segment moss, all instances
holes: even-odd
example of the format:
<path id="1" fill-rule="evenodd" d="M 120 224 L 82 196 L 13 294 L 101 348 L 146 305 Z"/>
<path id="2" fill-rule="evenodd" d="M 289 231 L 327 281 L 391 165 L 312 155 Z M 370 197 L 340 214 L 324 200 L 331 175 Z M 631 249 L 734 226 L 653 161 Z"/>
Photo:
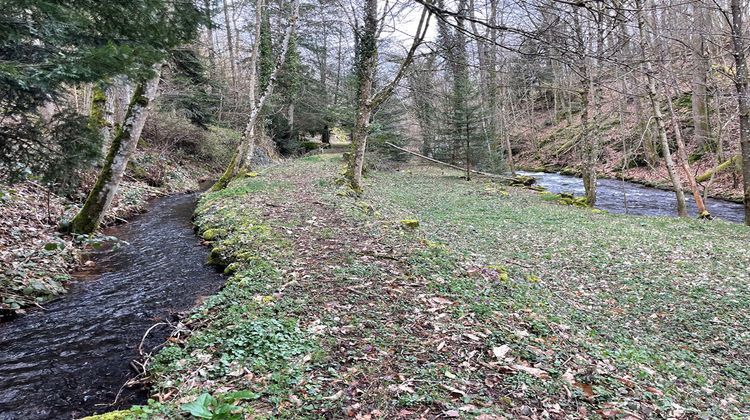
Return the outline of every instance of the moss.
<path id="1" fill-rule="evenodd" d="M 317 150 L 323 146 L 323 144 L 318 142 L 306 141 L 301 144 L 302 148 L 307 151 Z"/>
<path id="2" fill-rule="evenodd" d="M 209 229 L 203 232 L 202 238 L 207 241 L 214 241 L 223 238 L 227 236 L 228 231 L 225 229 L 215 228 L 217 229 Z"/>
<path id="3" fill-rule="evenodd" d="M 224 270 L 224 274 L 232 274 L 236 272 L 240 269 L 241 265 L 241 264 L 237 262 L 233 262 L 226 266 Z"/>
<path id="4" fill-rule="evenodd" d="M 227 264 L 226 258 L 224 254 L 227 249 L 222 246 L 217 246 L 212 249 L 209 255 L 207 262 L 209 265 L 226 266 Z"/>
<path id="5" fill-rule="evenodd" d="M 692 97 L 691 93 L 684 93 L 673 100 L 673 105 L 677 108 L 687 109 L 691 109 L 692 107 Z"/>
<path id="6" fill-rule="evenodd" d="M 85 417 L 81 420 L 123 420 L 135 418 L 134 414 L 129 410 L 121 410 Z"/>
<path id="7" fill-rule="evenodd" d="M 709 180 L 713 174 L 717 174 L 731 169 L 736 170 L 741 169 L 741 162 L 740 155 L 736 155 L 724 162 L 719 165 L 714 169 L 709 170 L 704 173 L 696 178 L 696 182 L 704 182 Z"/>
<path id="8" fill-rule="evenodd" d="M 366 214 L 371 215 L 374 213 L 374 207 L 368 203 L 363 201 L 357 201 L 356 206 L 360 209 Z"/>
<path id="9" fill-rule="evenodd" d="M 562 175 L 569 176 L 580 176 L 581 172 L 578 170 L 572 167 L 565 167 L 560 170 L 560 174 Z"/>
<path id="10" fill-rule="evenodd" d="M 536 181 L 535 177 L 529 176 L 519 175 L 514 177 L 509 181 L 509 182 L 511 186 L 529 186 L 533 185 Z"/>
<path id="11" fill-rule="evenodd" d="M 412 230 L 417 228 L 420 226 L 420 222 L 418 220 L 410 219 L 405 219 L 400 221 L 400 223 L 403 228 L 410 229 Z"/>

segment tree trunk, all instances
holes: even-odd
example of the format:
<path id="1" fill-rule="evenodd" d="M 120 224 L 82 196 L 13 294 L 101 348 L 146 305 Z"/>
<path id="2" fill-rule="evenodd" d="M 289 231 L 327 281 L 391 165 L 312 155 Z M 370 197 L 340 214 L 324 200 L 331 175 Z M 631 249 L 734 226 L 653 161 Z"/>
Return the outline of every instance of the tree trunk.
<path id="1" fill-rule="evenodd" d="M 430 15 L 425 7 L 422 13 L 411 47 L 393 79 L 378 92 L 373 95 L 374 81 L 378 57 L 377 43 L 378 29 L 378 0 L 365 0 L 363 29 L 358 35 L 357 60 L 357 72 L 359 85 L 358 92 L 358 104 L 354 127 L 352 134 L 352 144 L 353 152 L 348 162 L 346 174 L 353 191 L 358 194 L 362 192 L 362 175 L 370 121 L 373 110 L 389 98 L 404 75 L 406 70 L 413 60 L 415 52 L 421 44 L 427 31 Z"/>
<path id="2" fill-rule="evenodd" d="M 743 12 L 740 0 L 731 0 L 731 8 L 732 22 L 731 29 L 733 45 L 733 53 L 736 67 L 735 86 L 737 94 L 740 130 L 740 138 L 744 196 L 745 224 L 750 226 L 750 90 L 750 86 L 745 51 Z"/>
<path id="3" fill-rule="evenodd" d="M 236 88 L 236 68 L 234 46 L 232 39 L 232 29 L 231 22 L 229 14 L 229 8 L 227 0 L 223 0 L 223 11 L 225 23 L 225 29 L 227 41 L 227 47 L 229 55 L 232 86 Z"/>
<path id="4" fill-rule="evenodd" d="M 641 0 L 636 0 L 636 10 L 639 32 L 642 59 L 647 80 L 647 91 L 652 110 L 657 127 L 663 154 L 668 173 L 676 195 L 678 216 L 683 217 L 688 217 L 687 213 L 684 194 L 680 180 L 671 153 L 665 125 L 657 95 L 656 83 L 651 62 L 647 58 L 648 42 L 646 33 Z"/>
<path id="5" fill-rule="evenodd" d="M 90 112 L 89 119 L 94 127 L 98 129 L 101 140 L 101 144 L 102 162 L 106 156 L 112 141 L 113 130 L 115 126 L 115 114 L 116 88 L 110 83 L 101 82 L 93 87 L 91 114 Z"/>
<path id="6" fill-rule="evenodd" d="M 710 132 L 707 101 L 707 76 L 710 70 L 710 63 L 706 46 L 706 34 L 709 29 L 707 12 L 707 8 L 702 4 L 696 3 L 692 5 L 693 13 L 693 32 L 692 65 L 692 116 L 694 124 L 694 136 L 699 149 L 704 149 L 709 146 Z"/>
<path id="7" fill-rule="evenodd" d="M 580 78 L 580 86 L 579 95 L 581 103 L 581 142 L 583 145 L 583 156 L 582 175 L 586 198 L 588 205 L 593 207 L 596 203 L 597 187 L 597 182 L 596 163 L 594 142 L 590 128 L 589 115 L 589 99 L 592 86 L 587 60 L 586 44 L 577 6 L 573 13 L 574 28 L 576 35 L 578 66 L 578 71 Z"/>
<path id="8" fill-rule="evenodd" d="M 671 101 L 668 101 L 669 108 L 677 145 L 678 159 L 684 173 L 687 179 L 697 207 L 699 218 L 711 218 L 710 212 L 708 210 L 700 193 L 698 185 L 691 169 L 681 129 L 680 124 Z"/>
<path id="9" fill-rule="evenodd" d="M 372 108 L 373 85 L 377 62 L 377 0 L 365 0 L 364 25 L 362 31 L 359 35 L 357 72 L 359 86 L 358 91 L 358 102 L 355 123 L 352 133 L 352 142 L 353 152 L 348 163 L 347 174 L 352 190 L 359 194 L 362 190 L 362 173 Z"/>
<path id="10" fill-rule="evenodd" d="M 213 17 L 211 7 L 211 0 L 204 0 L 204 7 L 207 21 L 206 26 L 208 42 L 207 49 L 210 68 L 209 67 L 209 72 L 211 75 L 215 75 L 216 63 L 216 52 L 214 46 L 214 34 L 213 27 L 214 29 Z"/>
<path id="11" fill-rule="evenodd" d="M 237 149 L 230 163 L 218 181 L 212 186 L 211 191 L 216 191 L 224 189 L 230 181 L 241 173 L 249 168 L 251 158 L 254 153 L 256 124 L 262 109 L 265 103 L 272 94 L 275 86 L 280 69 L 283 67 L 287 54 L 289 48 L 290 40 L 293 35 L 299 13 L 299 0 L 294 0 L 292 4 L 292 14 L 289 19 L 289 23 L 286 32 L 282 41 L 281 50 L 267 83 L 261 95 L 251 108 L 251 112 L 242 135 Z"/>
<path id="12" fill-rule="evenodd" d="M 103 217 L 110 206 L 125 172 L 128 163 L 136 148 L 144 125 L 157 93 L 161 74 L 161 63 L 156 70 L 156 75 L 150 80 L 139 83 L 135 90 L 123 123 L 118 129 L 113 140 L 103 167 L 92 190 L 89 194 L 82 208 L 71 221 L 69 227 L 71 232 L 81 234 L 88 234 L 94 232 L 99 226 Z"/>

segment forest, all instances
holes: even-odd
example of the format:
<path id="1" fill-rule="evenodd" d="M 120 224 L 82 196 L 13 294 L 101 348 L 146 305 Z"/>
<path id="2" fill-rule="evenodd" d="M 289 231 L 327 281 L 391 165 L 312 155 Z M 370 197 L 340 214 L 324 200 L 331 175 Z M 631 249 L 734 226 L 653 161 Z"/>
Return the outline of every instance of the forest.
<path id="1" fill-rule="evenodd" d="M 750 418 L 750 69 L 750 2 L 739 0 L 0 0 L 0 420 L 35 419 L 476 418 L 568 419 Z"/>

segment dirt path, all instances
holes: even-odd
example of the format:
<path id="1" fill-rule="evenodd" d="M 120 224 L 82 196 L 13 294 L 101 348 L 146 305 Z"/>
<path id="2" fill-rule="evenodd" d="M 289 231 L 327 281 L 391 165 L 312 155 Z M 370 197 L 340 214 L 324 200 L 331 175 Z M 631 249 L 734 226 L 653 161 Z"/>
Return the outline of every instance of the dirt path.
<path id="1" fill-rule="evenodd" d="M 453 303 L 427 289 L 428 281 L 413 274 L 407 260 L 414 251 L 407 242 L 385 236 L 394 234 L 362 221 L 354 220 L 335 204 L 323 202 L 315 190 L 314 180 L 327 174 L 286 173 L 282 179 L 294 185 L 282 202 L 267 202 L 262 195 L 253 200 L 255 206 L 266 206 L 265 216 L 270 224 L 291 226 L 285 233 L 294 245 L 294 259 L 290 262 L 288 276 L 296 280 L 294 285 L 285 289 L 285 299 L 304 302 L 298 313 L 303 329 L 316 331 L 326 348 L 329 363 L 310 371 L 304 381 L 317 385 L 327 402 L 317 411 L 331 415 L 411 416 L 416 414 L 428 416 L 457 414 L 444 404 L 419 402 L 404 408 L 398 401 L 407 401 L 419 391 L 419 395 L 435 392 L 465 396 L 471 384 L 458 381 L 449 385 L 447 376 L 434 381 L 424 377 L 424 371 L 450 376 L 450 363 L 461 363 L 462 353 L 446 348 L 446 341 L 464 342 L 463 352 L 479 353 L 477 339 L 462 339 L 460 331 L 464 325 L 448 325 L 445 309 Z M 309 397 L 300 393 L 300 405 Z M 337 412 L 339 404 L 345 413 Z"/>

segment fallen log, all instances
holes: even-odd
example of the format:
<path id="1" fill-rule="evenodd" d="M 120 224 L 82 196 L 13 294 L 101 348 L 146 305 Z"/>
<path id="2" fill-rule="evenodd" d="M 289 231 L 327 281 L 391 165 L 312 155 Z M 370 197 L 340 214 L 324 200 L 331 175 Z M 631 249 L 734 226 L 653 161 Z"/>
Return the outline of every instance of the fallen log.
<path id="1" fill-rule="evenodd" d="M 720 164 L 714 168 L 707 171 L 701 175 L 695 178 L 697 182 L 704 182 L 710 179 L 713 174 L 717 174 L 729 169 L 733 166 L 737 166 L 741 165 L 740 155 L 736 155 Z"/>
<path id="2" fill-rule="evenodd" d="M 384 142 L 389 146 L 404 152 L 421 158 L 431 162 L 452 168 L 462 172 L 466 172 L 466 168 L 459 167 L 459 166 L 437 160 L 421 154 L 411 151 L 395 145 L 389 142 Z M 495 174 L 474 170 L 472 168 L 471 173 L 473 173 L 482 176 L 510 181 L 517 180 L 513 177 Z"/>

